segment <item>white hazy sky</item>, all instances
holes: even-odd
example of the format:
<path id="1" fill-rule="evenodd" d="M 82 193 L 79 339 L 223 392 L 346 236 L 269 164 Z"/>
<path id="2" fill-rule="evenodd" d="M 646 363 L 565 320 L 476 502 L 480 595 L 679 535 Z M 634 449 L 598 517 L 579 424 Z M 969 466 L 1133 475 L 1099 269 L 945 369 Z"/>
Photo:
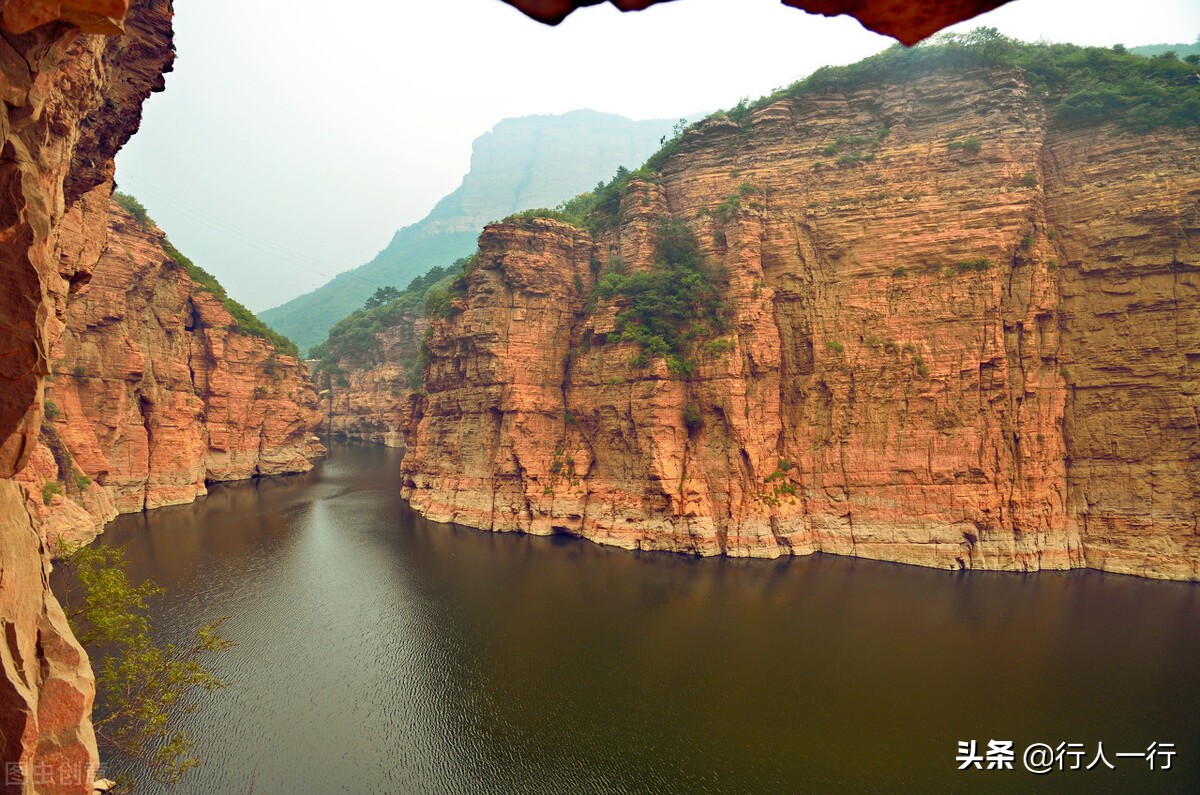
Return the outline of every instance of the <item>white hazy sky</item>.
<path id="1" fill-rule="evenodd" d="M 677 117 L 724 107 L 790 83 L 822 65 L 850 63 L 889 46 L 893 40 L 865 31 L 854 19 L 815 17 L 768 0 L 683 0 L 625 15 L 606 5 L 579 10 L 557 28 L 544 27 L 496 0 L 290 0 L 285 14 L 278 0 L 175 0 L 177 63 L 164 92 L 147 102 L 142 129 L 117 159 L 120 188 L 139 197 L 180 250 L 220 278 L 233 296 L 258 312 L 315 288 L 340 271 L 365 263 L 386 245 L 395 229 L 421 219 L 439 198 L 457 187 L 469 164 L 471 141 L 505 117 L 591 108 L 636 118 Z M 1192 42 L 1200 31 L 1200 3 L 1195 0 L 1016 0 L 955 29 L 989 25 L 1018 38 L 1096 45 Z"/>

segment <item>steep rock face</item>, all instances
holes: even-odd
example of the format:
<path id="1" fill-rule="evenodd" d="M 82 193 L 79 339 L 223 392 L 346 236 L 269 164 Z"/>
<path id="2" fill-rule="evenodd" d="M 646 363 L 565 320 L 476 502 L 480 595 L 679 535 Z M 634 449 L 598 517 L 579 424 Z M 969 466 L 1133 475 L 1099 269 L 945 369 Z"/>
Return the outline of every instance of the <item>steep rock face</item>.
<path id="1" fill-rule="evenodd" d="M 90 717 L 95 686 L 85 652 L 74 639 L 48 584 L 49 560 L 45 541 L 33 524 L 18 486 L 11 480 L 34 455 L 42 421 L 42 383 L 49 365 L 47 353 L 59 334 L 68 296 L 86 282 L 102 247 L 114 153 L 138 127 L 142 102 L 163 84 L 162 75 L 171 65 L 171 12 L 169 0 L 135 0 L 124 22 L 126 34 L 119 39 L 85 34 L 79 29 L 111 33 L 126 3 L 83 0 L 61 3 L 5 2 L 0 47 L 0 266 L 0 571 L 0 617 L 7 635 L 0 653 L 0 756 L 24 773 L 25 783 L 6 780 L 5 792 L 89 793 L 98 758 Z M 68 228 L 100 230 L 100 239 L 81 237 L 71 244 Z M 38 771 L 55 770 L 52 776 L 34 776 Z M 60 17 L 74 24 L 55 24 Z"/>
<path id="2" fill-rule="evenodd" d="M 402 467 L 413 482 L 404 489 L 415 507 L 428 515 L 490 529 L 549 533 L 553 522 L 565 512 L 583 513 L 567 505 L 566 478 L 553 478 L 564 486 L 556 510 L 554 493 L 541 494 L 552 487 L 550 451 L 561 460 L 566 413 L 564 364 L 571 342 L 572 327 L 585 302 L 583 274 L 588 274 L 592 248 L 590 236 L 574 227 L 551 221 L 536 221 L 527 228 L 512 226 L 489 227 L 480 240 L 479 266 L 471 275 L 469 298 L 452 325 L 436 322 L 430 345 L 433 359 L 426 372 L 423 414 Z M 536 460 L 541 476 L 528 471 L 531 462 Z"/>
<path id="3" fill-rule="evenodd" d="M 2 5 L 4 30 L 16 33 L 26 33 L 43 24 L 59 21 L 73 25 L 85 33 L 118 34 L 124 31 L 123 21 L 129 7 L 129 0 L 7 0 Z"/>
<path id="4" fill-rule="evenodd" d="M 161 230 L 143 226 L 115 204 L 109 212 L 108 245 L 89 282 L 73 299 L 66 315 L 66 327 L 51 353 L 55 370 L 46 390 L 47 405 L 55 406 L 37 459 L 46 462 L 23 473 L 33 510 L 47 515 L 47 535 L 55 541 L 82 506 L 95 520 L 74 530 L 72 537 L 95 532 L 114 514 L 188 502 L 207 491 L 204 483 L 310 470 L 310 459 L 320 451 L 312 436 L 320 421 L 315 392 L 304 367 L 292 357 L 276 352 L 268 341 L 239 331 L 219 299 L 199 287 L 163 250 Z M 45 483 L 58 481 L 67 497 L 42 505 Z M 96 485 L 80 487 L 79 474 L 92 479 Z"/>
<path id="5" fill-rule="evenodd" d="M 70 630 L 62 609 L 49 588 L 49 559 L 42 541 L 25 510 L 22 494 L 14 482 L 0 479 L 0 562 L 3 566 L 4 587 L 0 589 L 0 615 L 4 616 L 5 640 L 2 658 L 4 678 L 0 683 L 0 718 L 4 730 L 0 737 L 6 763 L 18 764 L 26 783 L 6 767 L 8 774 L 4 787 L 5 793 L 91 793 L 91 784 L 99 761 L 90 717 L 96 686 L 87 657 Z M 55 771 L 49 775 L 36 775 L 37 770 Z"/>
<path id="6" fill-rule="evenodd" d="M 427 320 L 414 312 L 409 312 L 400 322 L 379 334 L 381 363 L 371 367 L 346 367 L 345 375 L 337 379 L 329 379 L 321 407 L 325 409 L 328 420 L 327 428 L 332 434 L 357 441 L 399 447 L 404 445 L 404 430 L 412 423 L 414 402 L 413 374 L 405 363 L 418 360 L 420 343 L 429 325 Z"/>
<path id="7" fill-rule="evenodd" d="M 984 70 L 780 101 L 756 111 L 744 125 L 716 118 L 685 137 L 658 185 L 634 182 L 624 198 L 622 223 L 595 239 L 569 225 L 543 220 L 487 228 L 461 310 L 434 324 L 425 397 L 416 408 L 404 470 L 406 497 L 428 517 L 487 529 L 569 533 L 628 548 L 765 557 L 821 551 L 940 567 L 1027 570 L 1084 566 L 1161 578 L 1200 579 L 1197 527 L 1197 392 L 1200 143 L 1183 131 L 1136 135 L 1112 129 L 1073 131 L 1047 124 L 1045 108 L 1019 72 Z M 689 379 L 672 374 L 661 358 L 644 369 L 629 366 L 640 346 L 611 337 L 620 303 L 588 303 L 596 267 L 618 255 L 633 271 L 652 267 L 654 224 L 664 215 L 691 223 L 708 260 L 722 264 L 731 333 L 696 347 L 696 369 Z"/>
<path id="8" fill-rule="evenodd" d="M 1081 132 L 1053 137 L 1045 153 L 1048 222 L 1060 232 L 1054 244 L 1064 263 L 1060 284 L 1060 361 L 1068 388 L 1065 414 L 1067 509 L 1078 520 L 1089 565 L 1114 570 L 1196 579 L 1200 544 L 1200 231 L 1200 149 L 1194 136 L 1162 134 L 1132 138 L 1097 136 Z"/>

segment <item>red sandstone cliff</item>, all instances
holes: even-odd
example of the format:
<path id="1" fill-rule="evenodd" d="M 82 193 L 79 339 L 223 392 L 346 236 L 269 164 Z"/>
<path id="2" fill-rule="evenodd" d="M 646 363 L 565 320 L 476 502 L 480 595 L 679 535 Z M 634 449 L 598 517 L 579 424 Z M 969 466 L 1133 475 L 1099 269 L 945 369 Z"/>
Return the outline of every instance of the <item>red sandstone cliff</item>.
<path id="1" fill-rule="evenodd" d="M 1111 127 L 1076 129 L 1049 123 L 1043 95 L 1031 90 L 1019 70 L 978 70 L 778 100 L 741 123 L 717 117 L 687 135 L 663 167 L 661 185 L 634 181 L 624 198 L 622 222 L 597 237 L 550 219 L 489 226 L 480 239 L 479 266 L 466 277 L 466 293 L 448 319 L 434 321 L 424 390 L 410 429 L 403 493 L 426 516 L 492 530 L 571 534 L 632 549 L 769 557 L 818 551 L 949 568 L 1031 570 L 1088 567 L 1160 578 L 1200 580 L 1199 354 L 1200 142 L 1191 130 L 1134 134 Z M 691 224 L 708 261 L 723 266 L 729 333 L 698 348 L 695 373 L 675 376 L 660 357 L 643 370 L 629 364 L 640 347 L 612 339 L 617 302 L 589 304 L 596 264 L 619 256 L 632 271 L 654 267 L 654 224 L 662 216 Z"/>
<path id="2" fill-rule="evenodd" d="M 345 361 L 339 363 L 337 374 L 322 374 L 320 383 L 322 388 L 320 408 L 326 412 L 327 428 L 334 435 L 357 441 L 396 447 L 404 445 L 404 430 L 413 422 L 414 392 L 411 386 L 421 341 L 429 326 L 428 321 L 415 309 L 407 309 L 398 322 L 376 335 L 377 349 L 373 363 L 365 366 Z"/>
<path id="3" fill-rule="evenodd" d="M 163 249 L 163 232 L 138 221 L 115 204 L 109 211 L 108 242 L 88 284 L 71 300 L 64 331 L 50 353 L 54 371 L 46 387 L 47 420 L 30 466 L 20 474 L 32 512 L 44 522 L 49 540 L 89 541 L 116 514 L 188 502 L 206 492 L 205 482 L 307 471 L 321 449 L 312 436 L 320 422 L 315 393 L 304 366 L 266 340 L 240 330 L 220 300 L 197 284 Z M 62 496 L 44 492 L 47 483 L 56 484 Z"/>
<path id="4" fill-rule="evenodd" d="M 6 783 L 4 792 L 88 793 L 98 756 L 89 717 L 95 688 L 86 654 L 74 639 L 48 583 L 49 563 L 46 544 L 33 523 L 13 476 L 23 468 L 34 451 L 42 421 L 42 386 L 49 369 L 48 352 L 58 336 L 69 295 L 86 283 L 102 249 L 114 154 L 137 128 L 144 99 L 163 86 L 162 74 L 171 65 L 171 9 L 168 0 L 134 0 L 124 22 L 125 36 L 110 38 L 100 35 L 119 31 L 126 0 L 76 0 L 60 3 L 9 0 L 3 4 L 3 39 L 0 43 L 0 269 L 0 565 L 0 617 L 6 628 L 6 641 L 0 648 L 0 755 L 29 775 L 24 784 Z M 36 771 L 56 772 L 35 778 Z"/>

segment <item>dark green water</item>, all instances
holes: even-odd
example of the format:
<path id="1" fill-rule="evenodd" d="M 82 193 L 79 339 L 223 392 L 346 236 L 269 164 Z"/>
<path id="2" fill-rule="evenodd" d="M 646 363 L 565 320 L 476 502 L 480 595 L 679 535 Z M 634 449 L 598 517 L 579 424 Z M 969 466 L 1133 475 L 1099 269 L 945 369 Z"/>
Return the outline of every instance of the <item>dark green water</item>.
<path id="1" fill-rule="evenodd" d="M 1089 573 L 1020 575 L 946 572 L 822 556 L 780 561 L 699 560 L 610 550 L 575 540 L 496 535 L 426 522 L 398 499 L 398 453 L 380 448 L 335 446 L 329 459 L 308 475 L 219 486 L 197 504 L 124 517 L 109 528 L 100 543 L 127 544 L 133 578 L 155 577 L 169 592 L 153 609 L 167 639 L 181 640 L 210 617 L 230 615 L 226 633 L 240 644 L 214 664 L 230 687 L 207 695 L 185 722 L 205 763 L 177 788 L 183 793 L 238 793 L 255 780 L 254 793 L 343 793 L 1162 792 L 1200 793 L 1200 587 Z M 1031 743 L 1084 742 L 1089 763 L 1100 740 L 1117 770 L 1059 771 L 1038 777 L 1021 769 L 1021 751 Z M 1016 770 L 956 770 L 957 741 L 1014 740 Z M 1176 744 L 1172 770 L 1151 772 L 1145 760 L 1114 757 L 1155 742 Z"/>

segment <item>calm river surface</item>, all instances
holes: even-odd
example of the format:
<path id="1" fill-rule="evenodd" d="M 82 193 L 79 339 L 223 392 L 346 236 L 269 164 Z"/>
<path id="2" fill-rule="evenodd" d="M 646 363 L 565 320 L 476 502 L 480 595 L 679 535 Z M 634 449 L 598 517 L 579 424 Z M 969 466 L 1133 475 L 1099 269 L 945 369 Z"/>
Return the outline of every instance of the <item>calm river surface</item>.
<path id="1" fill-rule="evenodd" d="M 1089 573 L 1021 575 L 947 572 L 823 556 L 777 561 L 702 560 L 610 550 L 572 539 L 496 535 L 424 521 L 399 499 L 398 451 L 341 445 L 311 474 L 216 486 L 199 503 L 120 518 L 98 543 L 127 546 L 132 578 L 154 577 L 169 593 L 152 606 L 164 638 L 182 643 L 204 621 L 227 614 L 226 634 L 238 643 L 212 666 L 229 687 L 206 695 L 185 723 L 204 761 L 175 791 L 189 793 L 263 793 L 644 793 L 1072 791 L 1200 793 L 1200 587 Z M 1030 743 L 1084 742 L 1089 764 L 1100 741 L 1116 770 L 1060 771 L 1037 777 L 1022 769 L 1021 753 Z M 1013 740 L 1017 770 L 956 770 L 957 741 Z M 1150 772 L 1146 760 L 1116 757 L 1156 742 L 1176 744 L 1172 770 Z"/>

